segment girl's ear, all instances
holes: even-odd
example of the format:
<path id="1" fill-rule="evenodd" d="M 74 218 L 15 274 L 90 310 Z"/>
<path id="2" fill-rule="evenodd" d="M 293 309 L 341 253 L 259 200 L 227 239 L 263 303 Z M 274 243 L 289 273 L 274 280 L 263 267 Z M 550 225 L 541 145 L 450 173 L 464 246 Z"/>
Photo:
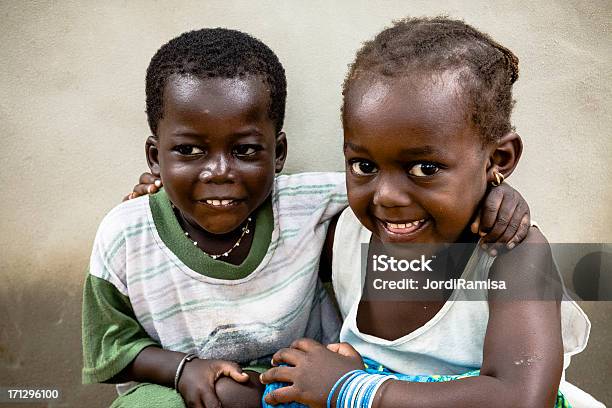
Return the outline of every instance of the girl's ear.
<path id="1" fill-rule="evenodd" d="M 160 170 L 158 152 L 158 139 L 152 136 L 149 136 L 146 141 L 145 146 L 145 151 L 148 165 L 152 174 L 157 177 L 160 177 Z"/>
<path id="2" fill-rule="evenodd" d="M 491 183 L 495 181 L 495 173 L 501 173 L 505 179 L 510 176 L 514 170 L 521 156 L 523 147 L 522 141 L 519 135 L 514 132 L 509 132 L 500 139 L 491 153 L 487 170 L 487 182 Z"/>
<path id="3" fill-rule="evenodd" d="M 280 173 L 283 169 L 287 154 L 287 144 L 286 135 L 284 132 L 280 132 L 276 135 L 275 160 L 275 172 Z"/>

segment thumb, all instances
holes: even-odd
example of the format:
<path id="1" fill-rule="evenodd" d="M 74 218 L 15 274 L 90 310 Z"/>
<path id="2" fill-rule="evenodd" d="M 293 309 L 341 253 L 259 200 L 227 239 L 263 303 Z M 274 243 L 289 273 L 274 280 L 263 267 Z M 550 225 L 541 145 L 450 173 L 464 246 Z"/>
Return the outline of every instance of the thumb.
<path id="1" fill-rule="evenodd" d="M 238 382 L 244 382 L 248 381 L 249 377 L 247 373 L 243 372 L 241 368 L 238 364 L 231 362 L 223 362 L 219 368 L 217 379 L 221 376 L 226 376 L 231 378 Z"/>
<path id="2" fill-rule="evenodd" d="M 479 210 L 474 220 L 471 225 L 470 229 L 472 233 L 477 234 L 478 234 L 478 232 L 480 224 L 480 212 Z"/>
<path id="3" fill-rule="evenodd" d="M 348 357 L 360 357 L 360 355 L 350 344 L 346 343 L 333 343 L 328 345 L 327 344 L 327 349 L 333 352 L 335 352 L 343 356 Z"/>

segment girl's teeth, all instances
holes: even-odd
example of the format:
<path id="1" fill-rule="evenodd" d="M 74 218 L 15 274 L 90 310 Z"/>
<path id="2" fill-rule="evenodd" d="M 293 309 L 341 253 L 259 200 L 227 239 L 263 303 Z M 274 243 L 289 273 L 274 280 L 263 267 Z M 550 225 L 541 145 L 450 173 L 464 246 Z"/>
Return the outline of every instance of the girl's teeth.
<path id="1" fill-rule="evenodd" d="M 401 229 L 408 228 L 413 226 L 417 226 L 425 220 L 423 219 L 415 221 L 412 222 L 399 224 L 393 223 L 387 223 L 390 228 L 397 229 Z"/>

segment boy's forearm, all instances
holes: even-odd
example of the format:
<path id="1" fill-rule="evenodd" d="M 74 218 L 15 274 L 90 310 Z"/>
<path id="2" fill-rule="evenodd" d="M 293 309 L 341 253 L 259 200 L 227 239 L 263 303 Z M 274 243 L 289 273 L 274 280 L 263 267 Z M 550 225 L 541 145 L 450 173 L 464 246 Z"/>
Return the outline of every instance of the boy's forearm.
<path id="1" fill-rule="evenodd" d="M 118 374 L 106 382 L 112 383 L 118 383 L 131 381 L 148 382 L 161 385 L 172 388 L 174 387 L 174 379 L 178 365 L 185 354 L 183 353 L 166 350 L 157 347 L 151 346 L 143 349 L 129 365 Z"/>

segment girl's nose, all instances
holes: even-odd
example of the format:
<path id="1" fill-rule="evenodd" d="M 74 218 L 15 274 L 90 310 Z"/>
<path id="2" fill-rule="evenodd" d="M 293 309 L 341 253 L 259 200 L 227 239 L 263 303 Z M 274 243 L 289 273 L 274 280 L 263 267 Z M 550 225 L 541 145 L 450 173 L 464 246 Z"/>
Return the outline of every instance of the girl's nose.
<path id="1" fill-rule="evenodd" d="M 377 206 L 388 207 L 405 207 L 410 206 L 413 202 L 405 182 L 406 174 L 385 174 L 381 172 L 377 178 L 376 190 L 374 191 L 373 204 Z"/>
<path id="2" fill-rule="evenodd" d="M 215 183 L 220 184 L 222 183 L 233 182 L 233 173 L 231 167 L 231 160 L 222 154 L 210 156 L 210 159 L 202 169 L 199 175 L 200 182 L 209 183 Z"/>

